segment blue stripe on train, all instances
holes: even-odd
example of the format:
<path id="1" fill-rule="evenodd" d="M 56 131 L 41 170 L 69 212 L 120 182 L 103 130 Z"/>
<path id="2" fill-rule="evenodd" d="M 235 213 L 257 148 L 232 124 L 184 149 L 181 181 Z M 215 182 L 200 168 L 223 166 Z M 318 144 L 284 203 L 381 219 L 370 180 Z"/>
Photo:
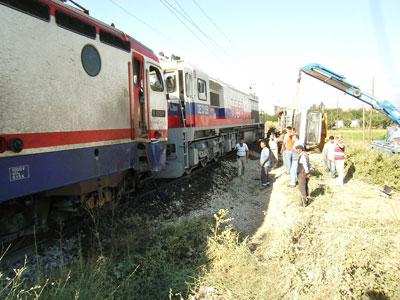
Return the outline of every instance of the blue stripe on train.
<path id="1" fill-rule="evenodd" d="M 204 104 L 192 102 L 188 103 L 188 101 L 185 105 L 186 114 L 189 115 L 213 115 L 219 117 L 219 118 L 230 117 L 232 116 L 232 113 L 230 109 L 226 108 L 215 108 L 211 107 L 207 104 Z M 181 115 L 181 112 L 180 105 L 181 104 L 169 102 L 171 103 L 168 103 L 168 115 Z"/>
<path id="2" fill-rule="evenodd" d="M 78 182 L 116 173 L 132 168 L 136 170 L 139 164 L 138 157 L 137 143 L 121 144 L 61 151 L 28 155 L 0 158 L 0 202 L 18 197 L 61 187 Z M 156 143 L 147 148 L 148 157 L 153 171 L 159 171 L 165 161 L 165 145 L 160 143 Z"/>

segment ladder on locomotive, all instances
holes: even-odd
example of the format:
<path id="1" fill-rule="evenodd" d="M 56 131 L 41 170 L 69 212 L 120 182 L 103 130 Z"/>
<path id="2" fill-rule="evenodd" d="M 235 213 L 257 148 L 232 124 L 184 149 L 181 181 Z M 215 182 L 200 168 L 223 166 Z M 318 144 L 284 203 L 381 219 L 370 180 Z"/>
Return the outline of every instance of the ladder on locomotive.
<path id="1" fill-rule="evenodd" d="M 192 118 L 189 118 L 189 122 L 187 122 L 187 115 L 188 111 L 191 112 L 191 104 L 189 101 L 188 110 L 187 112 L 186 109 L 186 101 L 180 101 L 180 105 L 181 117 L 183 125 L 182 137 L 183 139 L 183 148 L 184 156 L 183 154 L 184 159 L 185 169 L 190 169 L 189 156 L 189 147 L 188 134 L 190 137 L 190 133 L 188 131 L 192 129 L 193 124 L 192 122 Z"/>

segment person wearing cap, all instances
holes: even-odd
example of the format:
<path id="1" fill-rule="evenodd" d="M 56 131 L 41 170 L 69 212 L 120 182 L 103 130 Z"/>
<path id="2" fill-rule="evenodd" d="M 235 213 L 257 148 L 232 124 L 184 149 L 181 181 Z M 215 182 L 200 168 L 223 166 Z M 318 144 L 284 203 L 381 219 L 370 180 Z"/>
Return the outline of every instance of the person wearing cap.
<path id="1" fill-rule="evenodd" d="M 236 144 L 235 149 L 237 154 L 238 172 L 238 176 L 242 176 L 244 175 L 245 167 L 245 162 L 249 161 L 248 160 L 249 150 L 247 144 L 245 143 L 243 138 L 240 138 L 239 142 L 240 143 Z"/>
<path id="2" fill-rule="evenodd" d="M 298 186 L 301 196 L 301 202 L 303 206 L 307 206 L 309 193 L 308 184 L 310 176 L 311 168 L 310 162 L 308 156 L 304 150 L 304 146 L 300 144 L 295 146 L 295 150 L 298 156 L 297 176 L 298 180 Z"/>

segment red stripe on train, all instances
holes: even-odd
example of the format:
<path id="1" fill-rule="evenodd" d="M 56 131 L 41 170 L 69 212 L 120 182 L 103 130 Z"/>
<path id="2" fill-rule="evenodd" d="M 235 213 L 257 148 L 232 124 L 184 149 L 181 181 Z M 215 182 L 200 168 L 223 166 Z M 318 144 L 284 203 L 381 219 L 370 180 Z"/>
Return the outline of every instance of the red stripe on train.
<path id="1" fill-rule="evenodd" d="M 225 126 L 246 125 L 257 124 L 251 118 L 246 119 L 242 119 L 234 118 L 225 119 L 212 117 L 205 115 L 195 115 L 193 118 L 193 115 L 188 115 L 186 121 L 186 126 L 199 127 Z M 181 116 L 177 115 L 169 115 L 168 118 L 168 124 L 169 128 L 179 128 L 183 127 L 181 120 Z"/>
<path id="2" fill-rule="evenodd" d="M 24 149 L 41 148 L 48 147 L 61 146 L 108 141 L 127 139 L 131 140 L 131 128 L 125 128 L 123 129 L 90 130 L 82 131 L 50 132 L 34 133 L 9 134 L 1 135 L 8 142 L 15 138 L 18 138 L 22 140 L 24 144 Z M 167 130 L 149 130 L 149 137 L 157 139 L 161 137 L 167 137 Z"/>

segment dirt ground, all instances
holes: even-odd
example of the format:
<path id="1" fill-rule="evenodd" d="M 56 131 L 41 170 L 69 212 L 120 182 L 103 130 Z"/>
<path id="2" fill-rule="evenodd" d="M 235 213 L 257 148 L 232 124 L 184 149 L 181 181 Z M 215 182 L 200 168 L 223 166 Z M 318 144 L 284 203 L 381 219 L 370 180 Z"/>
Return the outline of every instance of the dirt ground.
<path id="1" fill-rule="evenodd" d="M 207 205 L 191 213 L 194 217 L 217 212 L 221 208 L 228 208 L 235 229 L 250 238 L 249 246 L 258 259 L 265 281 L 265 288 L 271 295 L 264 299 L 345 299 L 352 298 L 375 299 L 400 299 L 400 195 L 395 193 L 389 197 L 382 192 L 382 187 L 371 185 L 347 176 L 345 185 L 340 187 L 324 172 L 320 154 L 311 154 L 310 158 L 315 170 L 310 182 L 311 202 L 307 207 L 300 206 L 298 190 L 288 187 L 289 177 L 281 167 L 271 171 L 272 186 L 261 191 L 258 160 L 250 160 L 246 166 L 246 176 L 236 177 L 231 181 L 218 183 L 219 188 L 209 192 L 207 196 L 210 200 Z M 233 162 L 224 162 L 232 166 Z"/>

